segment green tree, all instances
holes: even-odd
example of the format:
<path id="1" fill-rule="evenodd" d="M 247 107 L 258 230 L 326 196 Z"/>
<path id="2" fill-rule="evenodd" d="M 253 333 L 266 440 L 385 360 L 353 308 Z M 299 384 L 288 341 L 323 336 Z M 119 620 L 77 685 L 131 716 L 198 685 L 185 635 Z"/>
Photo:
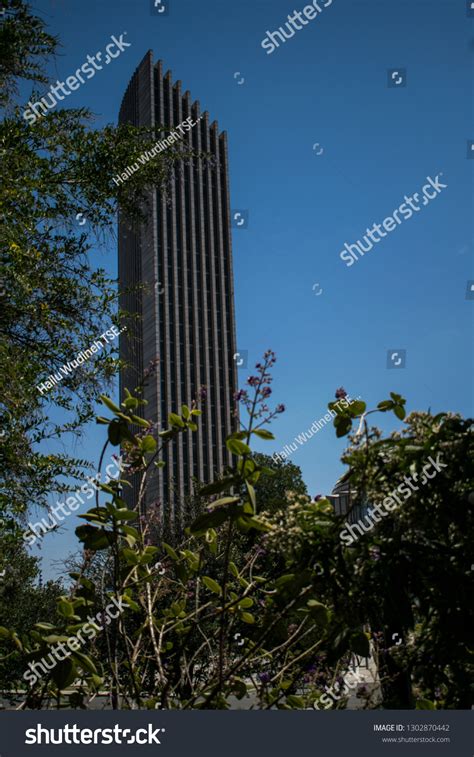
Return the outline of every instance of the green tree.
<path id="1" fill-rule="evenodd" d="M 343 458 L 350 467 L 351 486 L 373 503 L 379 503 L 404 484 L 404 501 L 346 551 L 347 568 L 355 578 L 352 588 L 361 612 L 375 633 L 379 650 L 379 669 L 385 708 L 433 707 L 458 709 L 471 707 L 474 666 L 471 631 L 474 621 L 471 595 L 474 558 L 474 462 L 473 421 L 450 413 L 431 414 L 417 411 L 408 417 L 401 431 L 381 440 L 378 430 L 369 428 L 365 413 L 360 420 L 361 433 L 354 437 L 354 443 Z M 380 404 L 379 411 L 395 410 L 401 398 L 393 393 L 392 399 Z M 414 483 L 410 496 L 405 477 Z"/>
<path id="2" fill-rule="evenodd" d="M 473 421 L 450 413 L 413 413 L 405 419 L 405 400 L 395 392 L 387 399 L 370 412 L 361 400 L 342 410 L 330 404 L 337 413 L 334 423 L 338 436 L 346 436 L 357 425 L 343 458 L 354 497 L 353 510 L 368 502 L 379 507 L 395 491 L 405 499 L 397 506 L 393 495 L 383 515 L 362 520 L 364 527 L 350 526 L 350 513 L 335 518 L 328 503 L 324 517 L 309 505 L 294 505 L 270 519 L 270 523 L 282 525 L 270 534 L 266 545 L 278 555 L 283 555 L 296 584 L 311 566 L 318 566 L 320 599 L 332 610 L 333 620 L 327 660 L 333 664 L 349 649 L 366 657 L 370 649 L 362 631 L 354 632 L 354 625 L 369 630 L 381 685 L 382 705 L 386 709 L 421 708 L 470 708 L 472 701 L 473 658 L 471 632 L 474 620 L 471 600 L 474 523 L 473 509 L 474 469 Z M 369 414 L 392 412 L 404 423 L 401 430 L 384 439 L 377 427 L 368 427 Z"/>
<path id="3" fill-rule="evenodd" d="M 29 556 L 24 547 L 15 544 L 9 539 L 0 538 L 0 609 L 0 624 L 14 627 L 19 634 L 27 633 L 41 620 L 53 623 L 57 621 L 57 600 L 64 589 L 59 581 L 49 581 L 42 584 L 38 558 Z M 17 656 L 13 654 L 0 660 L 0 691 L 8 691 L 16 687 L 16 682 L 21 680 L 23 669 Z"/>
<path id="4" fill-rule="evenodd" d="M 303 480 L 301 469 L 296 465 L 290 461 L 275 461 L 273 457 L 260 453 L 253 453 L 253 459 L 257 465 L 263 467 L 273 470 L 273 475 L 261 477 L 256 485 L 256 492 L 258 496 L 259 505 L 259 509 L 271 512 L 286 506 L 289 492 L 299 495 L 307 495 L 307 487 Z"/>
<path id="5" fill-rule="evenodd" d="M 30 81 L 39 88 L 48 82 L 43 66 L 56 51 L 57 42 L 23 0 L 8 0 L 0 31 L 0 82 L 4 91 L 4 113 L 0 128 L 3 179 L 0 197 L 1 229 L 0 289 L 2 302 L 0 326 L 0 468 L 1 472 L 0 513 L 8 525 L 8 516 L 23 514 L 32 503 L 40 507 L 51 493 L 65 490 L 64 476 L 79 477 L 90 463 L 66 452 L 46 453 L 44 443 L 80 434 L 83 426 L 92 416 L 96 397 L 118 371 L 116 326 L 126 327 L 133 333 L 134 321 L 118 311 L 118 287 L 94 261 L 104 239 L 111 238 L 118 208 L 131 223 L 145 214 L 151 187 L 164 187 L 176 163 L 190 155 L 179 144 L 155 157 L 118 188 L 112 178 L 155 141 L 159 132 L 125 125 L 93 129 L 91 113 L 84 109 L 56 108 L 29 125 L 23 117 L 23 108 L 15 101 L 18 82 Z M 98 340 L 102 346 L 83 363 L 73 368 L 67 364 Z M 77 221 L 77 215 L 82 212 L 94 234 L 86 235 Z M 58 380 L 47 390 L 43 385 L 53 373 Z M 33 90 L 32 99 L 39 98 L 40 92 Z"/>

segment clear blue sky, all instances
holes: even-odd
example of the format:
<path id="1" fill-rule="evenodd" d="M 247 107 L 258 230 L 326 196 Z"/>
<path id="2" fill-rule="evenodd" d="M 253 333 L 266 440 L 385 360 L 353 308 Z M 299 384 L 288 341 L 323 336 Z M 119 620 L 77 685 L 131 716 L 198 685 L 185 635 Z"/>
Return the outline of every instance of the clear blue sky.
<path id="1" fill-rule="evenodd" d="M 474 138 L 471 79 L 474 50 L 474 18 L 467 17 L 465 0 L 392 2 L 388 0 L 337 0 L 269 56 L 260 46 L 267 30 L 274 31 L 307 2 L 294 0 L 169 0 L 170 15 L 150 15 L 150 0 L 54 0 L 35 4 L 64 46 L 51 73 L 63 79 L 82 65 L 88 55 L 104 50 L 112 35 L 125 33 L 131 47 L 66 99 L 67 107 L 87 106 L 97 114 L 96 126 L 116 121 L 121 98 L 133 71 L 149 48 L 155 53 L 229 135 L 232 208 L 249 210 L 249 228 L 233 230 L 238 345 L 249 352 L 250 365 L 270 346 L 277 354 L 273 399 L 288 408 L 273 426 L 278 442 L 258 445 L 262 451 L 276 452 L 323 415 L 338 386 L 374 405 L 394 390 L 407 397 L 407 408 L 472 412 L 472 300 L 466 299 L 466 286 L 473 273 L 472 161 L 467 159 L 467 141 Z M 355 242 L 375 223 L 382 223 L 403 201 L 439 173 L 448 187 L 432 202 L 403 223 L 350 268 L 338 257 L 346 241 Z M 338 459 L 343 448 L 328 425 L 291 457 L 301 468 L 311 493 L 328 492 L 344 469 Z M 52 562 L 74 548 L 73 529 L 78 522 L 72 515 L 67 533 L 46 538 L 42 551 L 47 576 Z M 97 460 L 104 428 L 92 426 L 75 452 Z M 406 349 L 406 368 L 387 370 L 387 350 Z M 407 87 L 387 87 L 387 69 L 407 69 Z M 116 251 L 113 245 L 100 258 L 113 275 L 116 271 Z M 381 426 L 387 430 L 397 427 L 394 419 L 383 416 Z M 239 372 L 243 383 L 249 372 Z"/>

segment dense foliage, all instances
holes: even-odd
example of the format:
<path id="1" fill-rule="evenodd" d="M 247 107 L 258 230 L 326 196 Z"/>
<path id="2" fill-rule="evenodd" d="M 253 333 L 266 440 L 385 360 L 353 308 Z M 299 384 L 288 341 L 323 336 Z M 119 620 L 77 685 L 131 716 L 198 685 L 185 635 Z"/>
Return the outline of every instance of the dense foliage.
<path id="1" fill-rule="evenodd" d="M 247 424 L 226 440 L 236 462 L 225 478 L 200 489 L 209 501 L 178 547 L 151 542 L 146 516 L 140 517 L 140 502 L 130 511 L 120 495 L 126 479 L 100 485 L 111 501 L 90 509 L 76 533 L 84 548 L 84 568 L 71 574 L 75 585 L 58 602 L 59 621 L 52 624 L 38 623 L 28 634 L 0 628 L 4 644 L 29 668 L 27 706 L 40 708 L 69 689 L 69 705 L 84 707 L 97 690 L 109 691 L 112 707 L 195 708 L 228 708 L 241 699 L 246 707 L 295 709 L 316 706 L 330 686 L 343 682 L 353 656 L 371 657 L 378 670 L 378 699 L 367 697 L 366 706 L 435 708 L 468 706 L 472 655 L 468 640 L 469 620 L 468 586 L 472 548 L 472 515 L 467 507 L 472 485 L 472 424 L 452 415 L 411 414 L 401 431 L 384 440 L 377 430 L 368 428 L 365 402 L 354 402 L 337 411 L 334 424 L 339 435 L 347 434 L 356 418 L 360 424 L 345 455 L 356 505 L 359 500 L 381 501 L 408 474 L 421 477 L 428 458 L 442 454 L 445 467 L 410 496 L 409 500 L 348 547 L 340 537 L 346 516 L 336 516 L 328 499 L 311 500 L 304 494 L 285 492 L 285 503 L 259 511 L 257 492 L 274 473 L 251 449 L 252 438 L 274 439 L 267 426 L 275 415 L 266 405 L 274 355 L 270 351 L 249 381 L 253 392 Z M 108 445 L 121 446 L 134 470 L 140 470 L 142 498 L 149 473 L 163 444 L 172 444 L 177 435 L 195 433 L 201 411 L 194 405 L 170 415 L 168 429 L 155 436 L 149 422 L 140 419 L 146 433 L 134 434 L 135 414 L 143 400 L 129 393 L 120 408 L 104 395 L 103 400 L 113 417 L 97 419 L 108 427 Z M 68 646 L 91 629 L 91 614 L 103 619 L 111 600 L 122 609 L 115 620 L 96 622 L 86 655 L 80 644 L 59 662 L 48 656 L 59 643 Z M 376 409 L 404 416 L 405 400 L 395 394 Z M 100 581 L 90 581 L 85 570 L 100 554 Z M 31 677 L 32 665 L 47 658 L 53 663 L 50 671 Z M 337 706 L 344 707 L 348 697 L 339 696 Z"/>

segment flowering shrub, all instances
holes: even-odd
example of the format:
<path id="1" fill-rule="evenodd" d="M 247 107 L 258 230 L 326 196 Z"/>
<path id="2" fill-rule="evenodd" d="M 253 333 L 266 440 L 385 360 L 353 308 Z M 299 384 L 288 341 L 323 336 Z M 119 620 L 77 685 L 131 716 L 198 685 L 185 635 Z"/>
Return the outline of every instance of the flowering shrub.
<path id="1" fill-rule="evenodd" d="M 335 707 L 347 706 L 343 686 L 352 656 L 371 657 L 378 667 L 383 706 L 437 706 L 463 703 L 467 648 L 463 632 L 465 583 L 461 575 L 466 558 L 454 545 L 464 543 L 473 517 L 446 504 L 453 491 L 461 502 L 468 488 L 468 423 L 451 416 L 413 415 L 403 433 L 384 440 L 368 426 L 366 404 L 359 401 L 337 410 L 334 425 L 339 437 L 348 434 L 357 419 L 358 428 L 345 455 L 355 503 L 390 489 L 392 477 L 422 465 L 428 452 L 441 447 L 458 480 L 447 483 L 442 475 L 402 510 L 392 514 L 352 547 L 346 547 L 338 537 L 344 516 L 336 516 L 329 499 L 288 492 L 284 506 L 259 512 L 258 495 L 267 477 L 274 474 L 251 449 L 252 438 L 274 439 L 267 426 L 284 408 L 270 409 L 267 404 L 275 355 L 270 350 L 237 397 L 249 416 L 226 441 L 234 462 L 221 479 L 199 489 L 207 504 L 176 545 L 157 541 L 152 532 L 164 521 L 159 502 L 151 513 L 141 511 L 148 475 L 163 445 L 172 443 L 179 434 L 195 433 L 201 410 L 195 404 L 169 416 L 169 427 L 160 434 L 134 412 L 145 401 L 129 392 L 120 407 L 106 397 L 101 398 L 113 417 L 97 419 L 108 429 L 108 445 L 120 447 L 141 481 L 135 509 L 129 510 L 120 493 L 127 481 L 111 481 L 100 486 L 110 500 L 81 516 L 85 523 L 75 531 L 84 549 L 84 564 L 71 574 L 74 583 L 69 594 L 61 596 L 57 606 L 62 620 L 55 625 L 39 623 L 27 634 L 17 635 L 13 629 L 0 628 L 0 638 L 25 665 L 44 658 L 55 644 L 71 642 L 112 599 L 123 611 L 112 621 L 102 624 L 86 652 L 76 650 L 27 689 L 25 707 L 43 707 L 68 695 L 69 707 L 85 707 L 98 691 L 107 690 L 113 708 L 229 708 L 241 700 L 244 707 L 298 709 L 315 706 L 328 689 Z M 440 576 L 432 572 L 440 550 L 445 570 L 451 554 L 450 574 L 458 580 L 453 600 L 435 585 Z M 393 394 L 376 409 L 404 417 L 404 398 Z M 428 642 L 436 646 L 436 662 L 429 661 Z M 393 634 L 398 630 L 404 644 L 394 647 Z M 368 706 L 376 706 L 367 691 L 362 693 Z M 421 550 L 428 560 L 417 561 L 416 550 Z M 449 618 L 456 626 L 448 628 L 442 618 Z M 94 563 L 99 565 L 91 581 L 90 570 Z M 454 637 L 458 648 L 447 652 Z"/>

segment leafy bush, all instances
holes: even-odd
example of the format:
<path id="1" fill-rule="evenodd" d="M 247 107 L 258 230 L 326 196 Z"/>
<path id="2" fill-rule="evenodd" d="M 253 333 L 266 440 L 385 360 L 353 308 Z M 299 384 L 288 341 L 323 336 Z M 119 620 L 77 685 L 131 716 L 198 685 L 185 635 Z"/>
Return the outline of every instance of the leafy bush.
<path id="1" fill-rule="evenodd" d="M 0 628 L 5 643 L 17 645 L 15 654 L 25 662 L 41 660 L 60 639 L 66 642 L 89 624 L 91 615 L 113 599 L 124 608 L 116 620 L 98 624 L 88 655 L 77 649 L 28 689 L 26 706 L 42 707 L 74 684 L 69 706 L 84 706 L 99 689 L 109 691 L 113 708 L 228 708 L 244 697 L 246 707 L 295 709 L 309 707 L 347 670 L 352 654 L 377 660 L 384 707 L 465 707 L 471 658 L 467 638 L 469 541 L 473 521 L 467 506 L 472 483 L 470 423 L 452 415 L 412 414 L 401 432 L 381 440 L 379 431 L 368 428 L 365 402 L 354 403 L 338 411 L 333 424 L 347 434 L 357 418 L 360 425 L 344 458 L 355 497 L 353 502 L 382 499 L 406 472 L 421 471 L 428 456 L 441 452 L 447 467 L 368 533 L 348 547 L 339 538 L 346 516 L 336 516 L 328 499 L 311 500 L 304 494 L 287 492 L 284 507 L 259 512 L 257 493 L 265 478 L 275 473 L 251 452 L 251 438 L 273 439 L 267 426 L 277 413 L 266 406 L 274 354 L 269 351 L 249 382 L 254 396 L 238 394 L 249 410 L 248 423 L 226 440 L 235 462 L 224 478 L 199 489 L 208 502 L 177 546 L 152 543 L 146 514 L 140 517 L 140 501 L 129 511 L 121 495 L 126 479 L 100 485 L 111 501 L 91 508 L 76 531 L 87 562 L 103 554 L 100 587 L 81 571 L 71 573 L 75 586 L 57 603 L 61 620 L 52 625 L 38 624 L 28 634 Z M 148 474 L 164 444 L 171 444 L 178 434 L 195 433 L 200 412 L 195 404 L 169 416 L 169 427 L 155 438 L 133 412 L 145 401 L 129 393 L 120 408 L 105 396 L 102 400 L 114 417 L 97 419 L 108 427 L 108 444 L 122 447 L 133 470 L 140 471 L 142 497 Z M 377 409 L 404 415 L 404 399 L 394 394 Z M 402 647 L 394 641 L 394 633 L 404 640 Z M 341 697 L 337 706 L 345 707 L 346 698 Z M 132 430 L 140 422 L 141 434 Z"/>

